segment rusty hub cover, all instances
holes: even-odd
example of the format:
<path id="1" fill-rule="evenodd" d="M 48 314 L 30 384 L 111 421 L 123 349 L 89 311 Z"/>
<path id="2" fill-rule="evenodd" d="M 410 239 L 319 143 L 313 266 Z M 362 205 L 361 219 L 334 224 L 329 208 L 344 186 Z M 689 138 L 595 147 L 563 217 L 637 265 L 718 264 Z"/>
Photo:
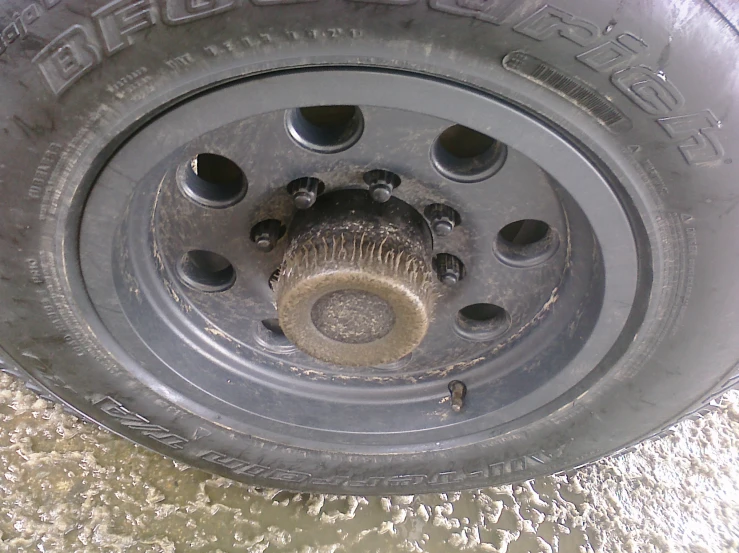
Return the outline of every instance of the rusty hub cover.
<path id="1" fill-rule="evenodd" d="M 394 199 L 386 203 L 374 203 L 365 190 L 345 190 L 323 196 L 309 214 L 298 214 L 289 231 L 290 243 L 284 259 L 277 292 L 277 301 L 280 324 L 286 336 L 302 351 L 321 360 L 344 366 L 370 366 L 394 361 L 410 353 L 425 336 L 432 314 L 436 286 L 431 264 L 431 234 L 421 215 L 402 201 Z"/>

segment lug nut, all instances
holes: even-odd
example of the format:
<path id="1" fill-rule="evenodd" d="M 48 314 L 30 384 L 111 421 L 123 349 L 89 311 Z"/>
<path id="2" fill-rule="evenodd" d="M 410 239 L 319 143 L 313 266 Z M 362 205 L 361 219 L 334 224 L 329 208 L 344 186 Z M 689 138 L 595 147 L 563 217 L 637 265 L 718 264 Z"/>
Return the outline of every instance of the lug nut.
<path id="1" fill-rule="evenodd" d="M 433 223 L 432 227 L 435 234 L 439 236 L 447 236 L 451 234 L 454 228 L 454 223 L 449 220 L 438 220 Z"/>
<path id="2" fill-rule="evenodd" d="M 373 200 L 379 203 L 385 203 L 391 198 L 392 194 L 392 187 L 384 183 L 378 183 L 370 187 L 370 194 Z"/>
<path id="3" fill-rule="evenodd" d="M 364 176 L 365 183 L 369 185 L 369 192 L 372 199 L 379 203 L 385 203 L 392 197 L 393 191 L 396 187 L 400 185 L 400 178 L 395 174 L 389 171 L 381 170 L 368 171 Z"/>
<path id="4" fill-rule="evenodd" d="M 437 275 L 440 281 L 446 285 L 456 285 L 463 277 L 463 264 L 458 258 L 450 254 L 441 253 L 436 256 L 435 261 Z"/>
<path id="5" fill-rule="evenodd" d="M 460 218 L 457 212 L 451 207 L 441 204 L 432 204 L 425 209 L 426 215 L 430 222 L 433 232 L 439 236 L 447 236 L 451 234 L 456 226 L 459 224 Z"/>
<path id="6" fill-rule="evenodd" d="M 269 252 L 273 250 L 281 235 L 282 228 L 280 222 L 276 220 L 265 220 L 255 225 L 252 230 L 251 235 L 252 240 L 260 251 Z"/>
<path id="7" fill-rule="evenodd" d="M 269 287 L 272 291 L 276 291 L 277 286 L 279 282 L 279 280 L 281 273 L 281 268 L 282 267 L 278 268 L 270 275 L 268 283 Z"/>
<path id="8" fill-rule="evenodd" d="M 297 208 L 302 210 L 310 208 L 315 202 L 318 196 L 325 187 L 322 181 L 316 178 L 310 177 L 304 177 L 293 181 L 288 184 L 288 193 L 292 196 L 294 204 Z"/>
<path id="9" fill-rule="evenodd" d="M 460 412 L 463 407 L 467 389 L 464 383 L 460 381 L 455 380 L 449 383 L 448 388 L 451 395 L 451 406 L 452 410 L 456 412 Z"/>

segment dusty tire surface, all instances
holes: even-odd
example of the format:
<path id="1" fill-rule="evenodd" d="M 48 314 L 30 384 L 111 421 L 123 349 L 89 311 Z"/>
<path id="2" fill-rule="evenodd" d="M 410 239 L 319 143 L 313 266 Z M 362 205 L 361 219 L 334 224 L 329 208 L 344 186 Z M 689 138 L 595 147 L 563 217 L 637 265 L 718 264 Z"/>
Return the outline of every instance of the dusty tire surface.
<path id="1" fill-rule="evenodd" d="M 739 284 L 735 277 L 739 252 L 739 194 L 733 160 L 739 153 L 736 107 L 738 36 L 729 19 L 710 3 L 658 1 L 647 11 L 640 2 L 563 0 L 544 2 L 417 0 L 285 2 L 274 0 L 192 2 L 187 0 L 88 2 L 43 0 L 0 3 L 0 120 L 2 124 L 0 166 L 0 366 L 89 419 L 129 439 L 210 472 L 260 485 L 336 493 L 403 493 L 468 488 L 521 480 L 581 465 L 646 439 L 683 417 L 708 406 L 713 398 L 739 383 L 738 366 Z M 165 113 L 224 85 L 255 82 L 268 76 L 318 67 L 368 71 L 461 86 L 476 96 L 494 97 L 556 130 L 594 166 L 618 184 L 615 196 L 630 214 L 638 257 L 635 302 L 613 347 L 562 394 L 517 419 L 477 434 L 476 439 L 429 448 L 399 447 L 380 452 L 327 446 L 320 440 L 283 440 L 235 418 L 198 408 L 197 394 L 172 389 L 146 373 L 156 362 L 130 356 L 106 330 L 86 291 L 98 285 L 80 277 L 94 251 L 80 251 L 81 217 L 102 168 L 136 136 Z M 114 170 L 136 181 L 136 157 Z M 109 220 L 114 227 L 119 214 L 111 206 Z"/>

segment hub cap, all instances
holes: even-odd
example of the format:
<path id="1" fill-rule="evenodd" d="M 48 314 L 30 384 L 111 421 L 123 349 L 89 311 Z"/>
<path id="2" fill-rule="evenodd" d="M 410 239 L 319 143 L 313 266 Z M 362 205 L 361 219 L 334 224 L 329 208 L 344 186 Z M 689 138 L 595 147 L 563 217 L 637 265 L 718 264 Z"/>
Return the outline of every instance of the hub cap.
<path id="1" fill-rule="evenodd" d="M 423 218 L 407 204 L 395 199 L 382 203 L 375 203 L 366 191 L 346 190 L 327 195 L 311 210 L 302 212 L 294 219 L 289 235 L 291 241 L 284 259 L 278 286 L 277 303 L 280 325 L 287 338 L 308 355 L 327 362 L 349 366 L 369 366 L 395 361 L 412 352 L 421 342 L 427 332 L 433 304 L 434 282 L 431 266 L 431 236 Z"/>

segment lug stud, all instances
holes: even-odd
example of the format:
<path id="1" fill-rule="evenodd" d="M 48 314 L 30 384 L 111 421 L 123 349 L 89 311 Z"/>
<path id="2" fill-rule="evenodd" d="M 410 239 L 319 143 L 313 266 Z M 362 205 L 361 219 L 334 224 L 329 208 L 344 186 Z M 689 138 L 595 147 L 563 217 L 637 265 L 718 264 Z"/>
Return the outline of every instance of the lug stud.
<path id="1" fill-rule="evenodd" d="M 393 190 L 391 186 L 385 183 L 377 183 L 370 186 L 370 194 L 373 200 L 379 203 L 385 203 L 391 198 Z"/>
<path id="2" fill-rule="evenodd" d="M 368 171 L 364 176 L 365 183 L 369 186 L 369 192 L 371 197 L 375 202 L 384 203 L 388 201 L 392 196 L 394 189 L 400 185 L 400 180 L 399 176 L 389 171 L 381 170 Z"/>
<path id="3" fill-rule="evenodd" d="M 451 286 L 457 284 L 463 277 L 464 268 L 462 262 L 456 257 L 450 254 L 443 253 L 437 255 L 435 259 L 436 270 L 438 278 L 443 284 Z"/>
<path id="4" fill-rule="evenodd" d="M 282 228 L 280 222 L 276 220 L 265 220 L 255 225 L 252 230 L 251 235 L 252 240 L 256 245 L 259 250 L 266 253 L 272 251 L 280 237 Z"/>
<path id="5" fill-rule="evenodd" d="M 451 207 L 441 204 L 432 204 L 427 207 L 425 212 L 434 233 L 439 236 L 446 236 L 450 235 L 459 223 L 460 219 L 459 214 Z"/>
<path id="6" fill-rule="evenodd" d="M 447 236 L 451 234 L 454 228 L 454 223 L 447 219 L 440 220 L 434 221 L 433 225 L 432 225 L 434 233 L 440 236 Z"/>
<path id="7" fill-rule="evenodd" d="M 292 196 L 295 207 L 302 210 L 308 209 L 313 206 L 318 196 L 326 186 L 319 179 L 312 177 L 304 177 L 290 182 L 287 189 L 288 193 Z"/>

